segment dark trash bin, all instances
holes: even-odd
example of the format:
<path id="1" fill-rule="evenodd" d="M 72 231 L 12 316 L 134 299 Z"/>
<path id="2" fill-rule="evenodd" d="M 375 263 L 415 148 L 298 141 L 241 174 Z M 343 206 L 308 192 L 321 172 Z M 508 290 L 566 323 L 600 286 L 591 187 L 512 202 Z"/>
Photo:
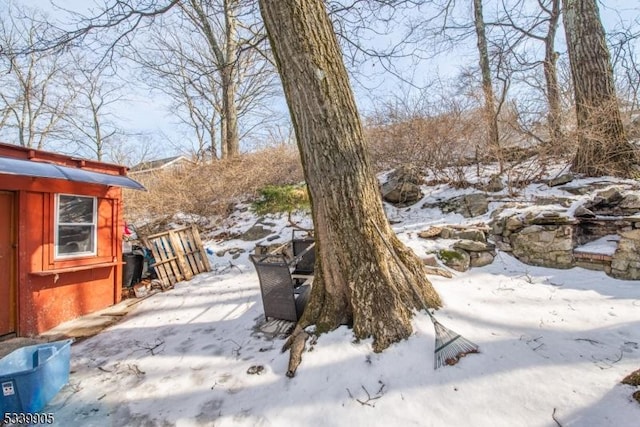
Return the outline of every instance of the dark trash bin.
<path id="1" fill-rule="evenodd" d="M 142 272 L 143 268 L 144 256 L 140 254 L 132 253 L 124 253 L 123 256 L 124 265 L 123 268 L 123 280 L 122 287 L 131 287 L 141 281 Z"/>

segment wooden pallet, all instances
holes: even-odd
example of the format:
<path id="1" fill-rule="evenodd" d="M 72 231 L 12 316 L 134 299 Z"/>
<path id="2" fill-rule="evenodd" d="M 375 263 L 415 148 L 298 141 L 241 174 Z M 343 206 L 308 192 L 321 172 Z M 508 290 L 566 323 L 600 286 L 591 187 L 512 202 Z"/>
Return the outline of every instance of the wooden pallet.
<path id="1" fill-rule="evenodd" d="M 200 273 L 210 271 L 211 268 L 196 226 L 191 226 L 155 234 L 143 239 L 146 247 L 150 249 L 156 261 L 150 266 L 156 270 L 158 277 L 165 286 L 171 286 L 180 281 L 187 280 Z"/>

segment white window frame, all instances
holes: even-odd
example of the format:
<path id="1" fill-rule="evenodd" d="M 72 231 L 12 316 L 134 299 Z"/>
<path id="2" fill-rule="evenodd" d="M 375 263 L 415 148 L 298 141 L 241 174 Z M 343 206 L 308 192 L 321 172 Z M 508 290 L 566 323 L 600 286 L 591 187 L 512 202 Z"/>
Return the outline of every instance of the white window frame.
<path id="1" fill-rule="evenodd" d="M 74 194 L 56 193 L 55 196 L 54 232 L 54 259 L 66 259 L 91 256 L 96 256 L 98 243 L 97 238 L 97 225 L 98 220 L 97 209 L 97 198 L 98 197 Z M 92 226 L 92 237 L 93 247 L 91 251 L 84 251 L 72 253 L 59 254 L 59 225 L 73 225 Z M 92 215 L 93 221 L 90 223 L 62 223 L 59 221 L 60 217 L 60 212 L 59 205 L 61 196 L 79 197 L 80 198 L 92 199 L 93 203 L 93 210 Z"/>

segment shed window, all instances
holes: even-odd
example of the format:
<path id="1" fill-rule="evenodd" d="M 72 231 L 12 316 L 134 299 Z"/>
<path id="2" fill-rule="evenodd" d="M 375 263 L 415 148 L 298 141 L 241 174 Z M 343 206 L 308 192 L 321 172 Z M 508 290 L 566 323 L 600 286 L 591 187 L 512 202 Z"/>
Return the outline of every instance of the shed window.
<path id="1" fill-rule="evenodd" d="M 57 194 L 56 199 L 55 255 L 57 257 L 67 257 L 96 254 L 96 235 L 97 223 L 96 198 L 83 196 Z"/>

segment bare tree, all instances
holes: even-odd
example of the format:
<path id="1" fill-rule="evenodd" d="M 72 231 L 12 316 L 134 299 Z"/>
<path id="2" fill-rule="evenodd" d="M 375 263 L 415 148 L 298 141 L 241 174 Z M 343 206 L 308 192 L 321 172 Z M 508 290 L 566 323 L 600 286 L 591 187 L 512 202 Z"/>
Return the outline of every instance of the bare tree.
<path id="1" fill-rule="evenodd" d="M 550 0 L 550 5 L 540 0 L 538 2 L 540 7 L 548 16 L 547 30 L 542 40 L 545 47 L 545 53 L 543 66 L 546 85 L 546 91 L 549 108 L 548 119 L 548 124 L 552 136 L 551 141 L 556 143 L 563 140 L 562 121 L 561 95 L 558 82 L 557 61 L 558 55 L 555 49 L 556 34 L 560 16 L 560 0 Z"/>
<path id="2" fill-rule="evenodd" d="M 161 141 L 153 140 L 149 135 L 141 134 L 128 135 L 125 139 L 114 135 L 114 140 L 110 142 L 107 158 L 110 162 L 121 165 L 125 165 L 131 167 L 143 162 L 151 160 L 159 155 L 160 149 L 163 145 Z"/>
<path id="3" fill-rule="evenodd" d="M 611 47 L 612 63 L 618 87 L 619 97 L 624 98 L 626 111 L 633 115 L 640 107 L 640 18 L 637 18 L 633 21 L 627 23 L 611 32 L 608 36 L 608 42 Z"/>
<path id="4" fill-rule="evenodd" d="M 338 43 L 322 0 L 300 0 L 294 1 L 260 0 L 261 11 L 281 77 L 296 135 L 311 199 L 318 260 L 311 299 L 298 326 L 316 324 L 318 331 L 327 331 L 344 324 L 351 324 L 357 338 L 373 337 L 373 350 L 381 351 L 392 343 L 408 337 L 412 331 L 410 320 L 414 308 L 421 307 L 421 299 L 433 308 L 440 305 L 439 297 L 426 278 L 424 267 L 416 256 L 401 243 L 390 228 L 384 214 L 376 180 L 371 168 L 363 138 L 361 124 Z M 401 262 L 396 262 L 387 245 L 391 245 Z M 407 283 L 401 270 L 405 270 L 413 283 Z M 376 228 L 382 229 L 383 237 L 377 233 Z"/>
<path id="5" fill-rule="evenodd" d="M 39 23 L 41 18 L 26 9 L 18 11 L 23 17 L 19 19 L 12 14 L 16 11 L 10 8 L 10 13 L 4 16 L 0 22 L 0 63 L 3 69 L 0 79 L 3 88 L 0 92 L 0 114 L 2 127 L 1 132 L 6 140 L 13 141 L 22 146 L 42 149 L 46 142 L 61 131 L 60 122 L 67 114 L 75 95 L 67 90 L 71 86 L 67 84 L 68 71 L 65 57 L 61 53 L 47 52 L 31 52 L 25 55 L 21 55 L 14 52 L 15 47 L 34 43 L 43 29 L 43 25 Z"/>
<path id="6" fill-rule="evenodd" d="M 218 141 L 224 140 L 220 130 L 221 103 L 218 74 L 212 71 L 209 49 L 201 44 L 200 38 L 178 28 L 174 30 L 171 22 L 161 28 L 154 28 L 148 40 L 144 42 L 143 48 L 136 47 L 134 60 L 142 66 L 139 72 L 148 77 L 143 81 L 153 90 L 157 90 L 167 95 L 169 99 L 170 117 L 174 122 L 185 125 L 188 130 L 185 134 L 185 139 L 192 139 L 195 135 L 195 144 L 192 144 L 193 155 L 200 161 L 219 158 Z"/>
<path id="7" fill-rule="evenodd" d="M 563 0 L 563 19 L 574 86 L 578 133 L 578 148 L 572 164 L 573 171 L 591 176 L 611 175 L 628 176 L 632 175 L 634 161 L 636 160 L 633 148 L 628 142 L 621 119 L 614 83 L 612 67 L 596 0 Z"/>
<path id="8" fill-rule="evenodd" d="M 115 82 L 113 70 L 105 63 L 95 66 L 82 57 L 75 55 L 75 72 L 70 78 L 71 91 L 75 92 L 75 101 L 69 111 L 63 119 L 67 138 L 76 147 L 76 151 L 102 162 L 110 150 L 112 143 L 120 136 L 126 135 L 115 123 L 115 105 L 124 100 L 122 85 Z"/>
<path id="9" fill-rule="evenodd" d="M 556 35 L 560 17 L 560 0 L 537 0 L 536 5 L 532 7 L 531 2 L 520 0 L 509 2 L 502 0 L 502 16 L 495 22 L 489 25 L 505 28 L 505 35 L 501 43 L 515 60 L 522 72 L 542 66 L 545 84 L 543 89 L 547 103 L 547 126 L 549 130 L 549 137 L 544 140 L 551 145 L 561 142 L 563 137 L 562 120 L 561 94 L 558 79 L 557 61 L 559 55 L 555 50 Z M 543 43 L 544 47 L 544 58 L 532 57 L 531 51 L 536 51 L 528 44 L 530 40 Z M 531 86 L 532 76 L 525 76 L 526 83 Z"/>
<path id="10" fill-rule="evenodd" d="M 248 28 L 240 19 L 256 20 L 251 9 L 235 9 L 213 1 L 198 4 L 191 10 L 191 3 L 185 4 L 172 15 L 163 17 L 162 27 L 156 27 L 149 41 L 137 48 L 135 58 L 143 67 L 142 73 L 158 76 L 147 83 L 169 95 L 172 100 L 172 113 L 195 133 L 197 142 L 194 152 L 199 158 L 218 157 L 217 135 L 220 134 L 220 158 L 237 153 L 239 140 L 248 136 L 255 127 L 263 125 L 274 115 L 269 113 L 268 101 L 275 95 L 276 84 L 274 67 L 265 58 L 265 46 L 260 35 L 261 31 L 257 29 L 230 32 L 237 40 L 231 43 L 235 48 L 223 52 L 220 46 L 226 46 L 224 28 L 232 24 Z M 227 18 L 221 15 L 235 13 L 240 16 Z M 190 27 L 196 31 L 184 31 Z M 199 19 L 207 19 L 202 24 Z M 227 52 L 232 58 L 227 60 Z"/>
<path id="11" fill-rule="evenodd" d="M 245 53 L 259 46 L 265 39 L 256 21 L 245 21 L 244 17 L 254 15 L 255 3 L 237 0 L 119 0 L 105 2 L 103 7 L 89 10 L 88 15 L 67 10 L 73 22 L 48 27 L 39 38 L 20 52 L 37 52 L 64 49 L 70 46 L 79 45 L 96 52 L 104 52 L 101 61 L 113 62 L 117 55 L 123 55 L 133 48 L 136 37 L 158 24 L 162 26 L 162 17 L 171 14 L 179 14 L 192 25 L 183 27 L 183 33 L 189 33 L 196 29 L 206 41 L 206 46 L 215 62 L 210 64 L 206 73 L 219 73 L 221 113 L 220 124 L 222 139 L 220 146 L 223 157 L 235 155 L 239 151 L 238 104 L 238 64 L 244 61 Z M 250 68 L 249 73 L 253 72 L 257 68 Z"/>
<path id="12" fill-rule="evenodd" d="M 489 146 L 495 149 L 500 148 L 498 125 L 498 120 L 496 108 L 496 103 L 492 80 L 491 73 L 485 28 L 485 24 L 482 6 L 482 0 L 473 0 L 474 14 L 474 21 L 477 40 L 477 47 L 479 54 L 479 63 L 482 79 L 482 86 L 484 97 L 485 120 L 487 125 L 488 133 Z"/>
<path id="13" fill-rule="evenodd" d="M 216 68 L 220 75 L 222 98 L 221 125 L 223 138 L 221 147 L 222 151 L 222 157 L 233 157 L 239 153 L 239 143 L 237 119 L 237 108 L 235 100 L 237 85 L 236 77 L 237 71 L 234 66 L 239 44 L 237 39 L 238 27 L 237 15 L 239 6 L 239 0 L 222 0 L 222 14 L 214 13 L 211 9 L 215 6 L 213 1 L 205 1 L 189 0 L 185 2 L 179 3 L 179 7 L 204 36 L 214 59 Z M 213 22 L 209 19 L 213 16 L 222 17 L 221 21 Z M 219 28 L 213 28 L 217 22 Z"/>

